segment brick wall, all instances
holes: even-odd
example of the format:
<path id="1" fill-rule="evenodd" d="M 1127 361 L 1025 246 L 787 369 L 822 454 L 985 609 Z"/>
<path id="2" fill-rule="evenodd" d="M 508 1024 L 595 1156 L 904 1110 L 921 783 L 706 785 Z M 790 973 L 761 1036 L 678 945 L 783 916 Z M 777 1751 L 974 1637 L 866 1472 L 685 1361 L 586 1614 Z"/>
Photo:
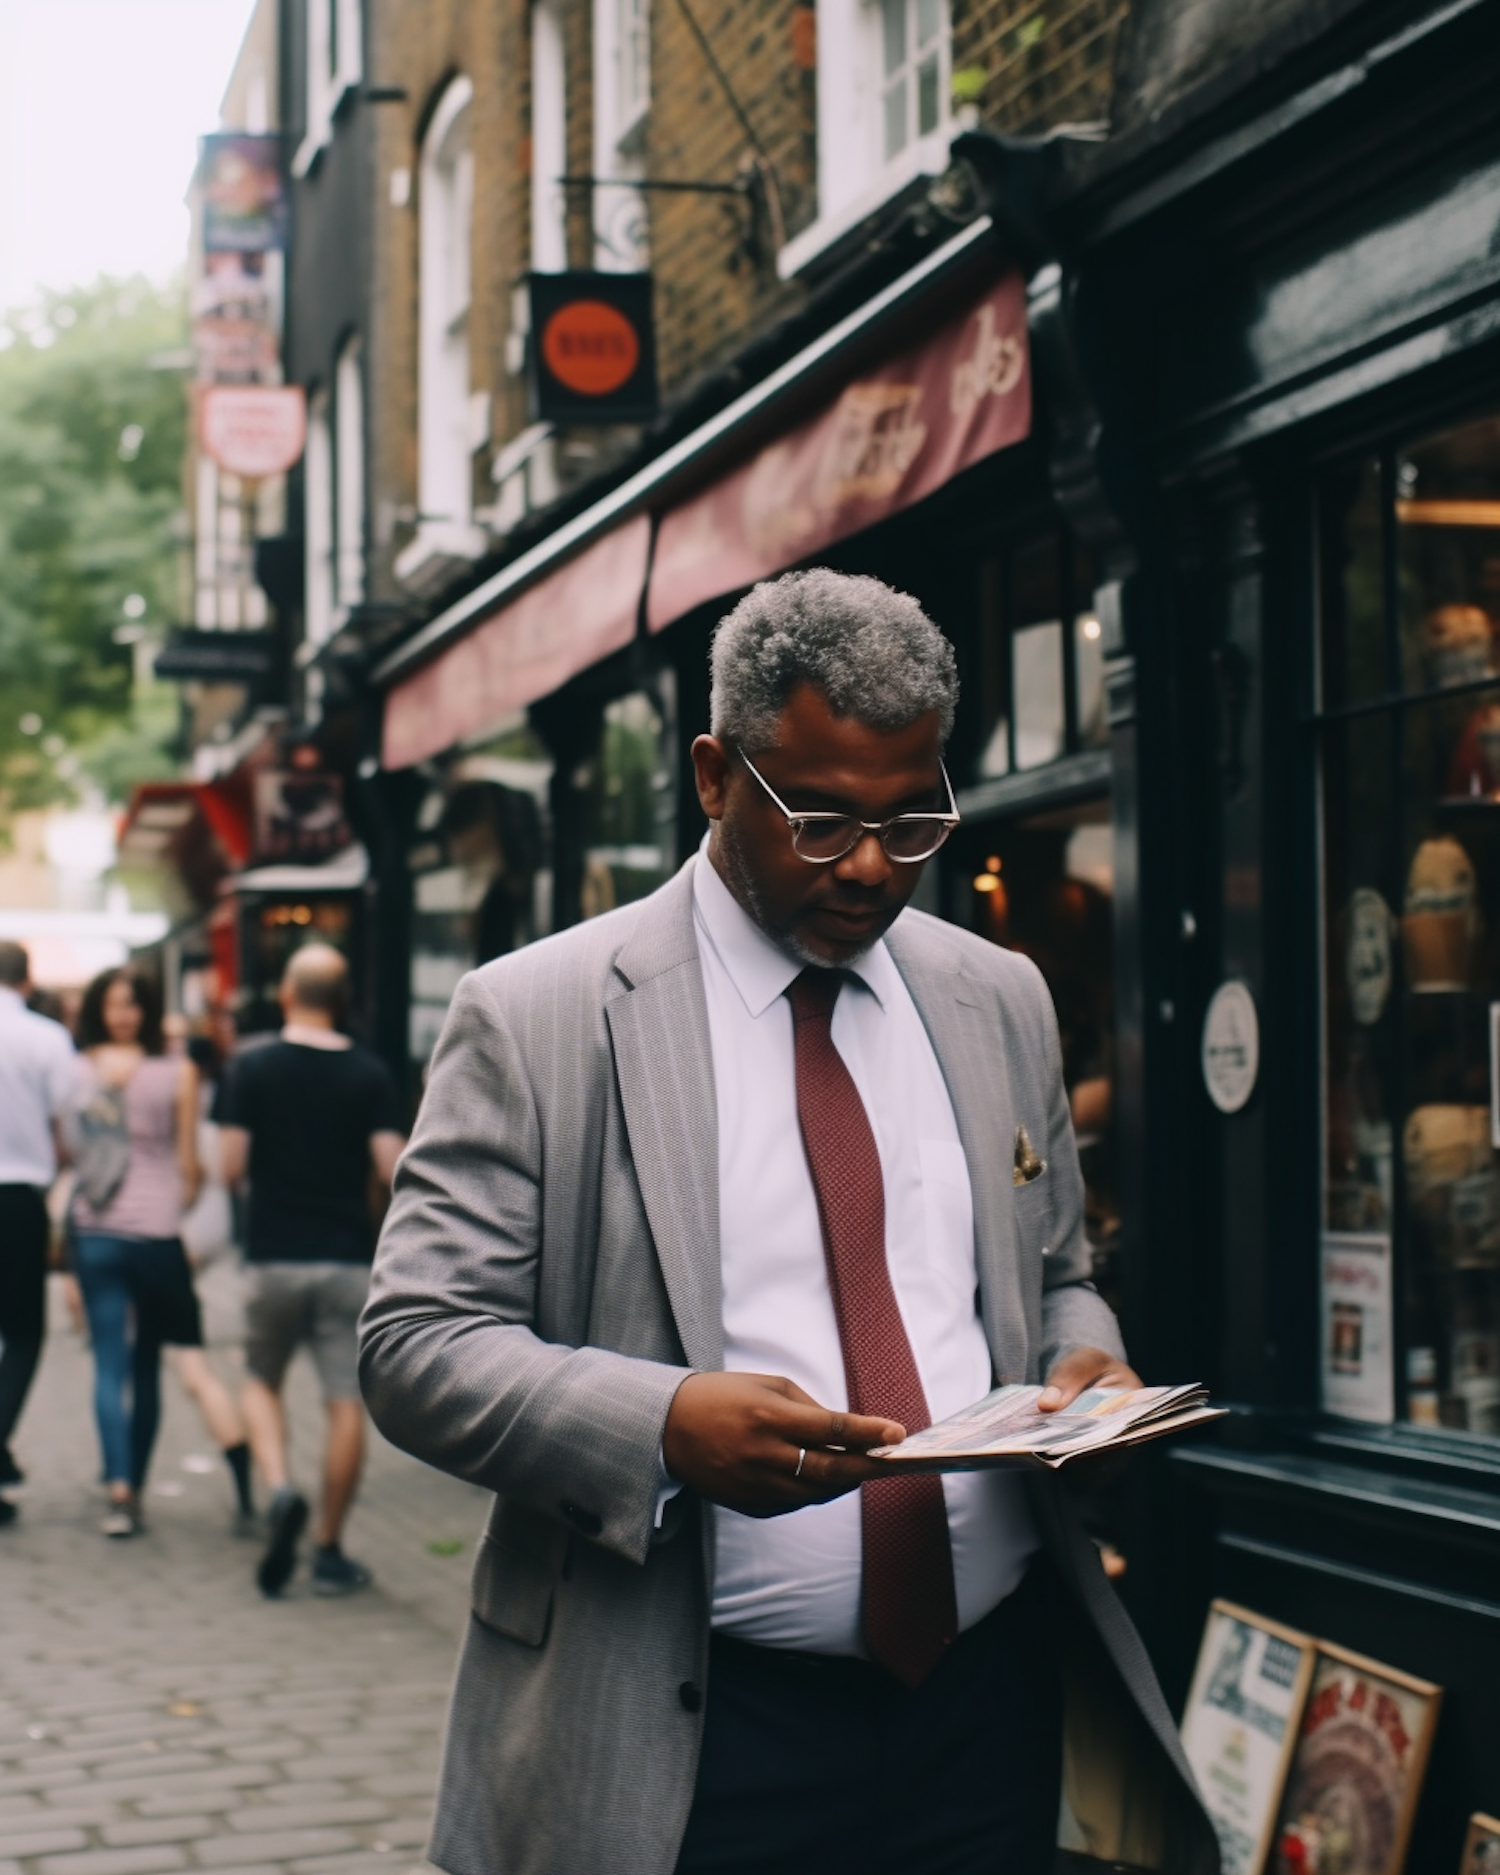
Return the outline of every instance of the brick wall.
<path id="1" fill-rule="evenodd" d="M 985 77 L 980 111 L 987 126 L 1009 134 L 1035 134 L 1062 124 L 1108 119 L 1116 43 L 1129 0 L 977 0 L 953 0 L 953 69 L 982 71 Z"/>
<path id="2" fill-rule="evenodd" d="M 476 507 L 494 499 L 488 468 L 494 451 L 528 422 L 524 385 L 505 370 L 513 285 L 528 265 L 531 161 L 529 14 L 527 0 L 371 0 L 372 84 L 404 87 L 407 100 L 380 105 L 374 145 L 374 306 L 370 308 L 373 598 L 392 595 L 391 559 L 408 538 L 417 495 L 417 230 L 421 133 L 449 78 L 463 71 L 474 85 L 475 200 L 470 383 L 491 395 L 491 442 L 474 456 Z M 654 178 L 731 184 L 758 160 L 740 110 L 776 175 L 784 233 L 795 234 L 816 216 L 816 15 L 804 0 L 651 0 L 652 101 L 644 139 L 648 175 Z M 776 277 L 771 217 L 746 198 L 651 192 L 648 202 L 661 383 L 668 398 L 735 351 L 754 331 L 797 302 L 803 289 Z M 995 129 L 1019 134 L 1107 115 L 1116 40 L 1126 0 L 953 0 L 953 70 L 983 73 L 981 117 Z M 563 0 L 562 17 L 569 94 L 568 167 L 576 175 L 592 171 L 592 0 Z M 588 266 L 592 247 L 587 191 L 569 199 L 570 264 Z M 390 177 L 404 168 L 412 178 L 409 204 L 393 205 Z M 694 20 L 730 80 L 738 111 L 704 51 Z"/>

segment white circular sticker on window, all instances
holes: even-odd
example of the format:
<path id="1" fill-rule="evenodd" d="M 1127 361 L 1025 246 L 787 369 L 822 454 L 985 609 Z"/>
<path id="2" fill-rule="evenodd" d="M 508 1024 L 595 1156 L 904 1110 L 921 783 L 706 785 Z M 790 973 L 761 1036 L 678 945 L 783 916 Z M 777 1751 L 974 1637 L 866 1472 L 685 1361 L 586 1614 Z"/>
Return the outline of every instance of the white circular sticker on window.
<path id="1" fill-rule="evenodd" d="M 1209 1097 L 1222 1113 L 1236 1113 L 1246 1105 L 1254 1089 L 1259 1066 L 1259 1037 L 1257 1013 L 1250 988 L 1243 980 L 1233 979 L 1221 984 L 1210 1001 L 1204 1020 L 1201 1045 L 1202 1070 Z"/>

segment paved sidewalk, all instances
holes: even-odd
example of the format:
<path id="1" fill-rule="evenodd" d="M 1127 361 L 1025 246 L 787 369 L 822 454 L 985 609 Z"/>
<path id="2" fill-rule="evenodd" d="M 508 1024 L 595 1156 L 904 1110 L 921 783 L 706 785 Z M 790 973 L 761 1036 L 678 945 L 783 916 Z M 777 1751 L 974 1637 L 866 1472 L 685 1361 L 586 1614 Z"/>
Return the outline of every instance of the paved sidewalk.
<path id="1" fill-rule="evenodd" d="M 454 1646 L 465 1619 L 468 1569 L 484 1511 L 484 1495 L 428 1470 L 376 1439 L 364 1495 L 350 1522 L 346 1548 L 375 1571 L 376 1589 L 342 1600 L 314 1599 L 300 1573 L 286 1599 L 268 1604 L 252 1587 L 257 1545 L 230 1535 L 232 1493 L 224 1465 L 174 1378 L 166 1376 L 164 1428 L 146 1498 L 149 1527 L 140 1539 L 112 1544 L 97 1533 L 101 1509 L 88 1354 L 55 1307 L 47 1352 L 14 1449 L 28 1476 L 17 1523 L 0 1532 L 0 1875 L 143 1875 L 205 1869 L 220 1875 L 395 1875 L 421 1869 Z M 321 1415 L 310 1371 L 294 1369 L 290 1385 L 296 1475 L 315 1485 Z M 226 1266 L 211 1276 L 209 1322 L 216 1363 L 235 1376 L 233 1273 Z"/>

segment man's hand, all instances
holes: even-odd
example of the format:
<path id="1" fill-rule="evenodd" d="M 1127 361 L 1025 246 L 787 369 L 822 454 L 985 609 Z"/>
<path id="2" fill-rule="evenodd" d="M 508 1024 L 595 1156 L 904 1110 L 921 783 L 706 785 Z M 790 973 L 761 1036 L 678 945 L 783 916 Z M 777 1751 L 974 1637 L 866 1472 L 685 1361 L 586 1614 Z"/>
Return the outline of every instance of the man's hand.
<path id="1" fill-rule="evenodd" d="M 1083 1392 L 1094 1386 L 1135 1389 L 1144 1384 L 1138 1375 L 1125 1363 L 1097 1348 L 1076 1348 L 1056 1362 L 1046 1377 L 1044 1389 L 1037 1403 L 1042 1412 L 1058 1411 L 1070 1404 Z"/>
<path id="2" fill-rule="evenodd" d="M 901 1424 L 880 1418 L 828 1411 L 785 1377 L 738 1373 L 699 1373 L 684 1381 L 674 1397 L 663 1434 L 663 1457 L 672 1477 L 711 1501 L 750 1516 L 769 1517 L 841 1496 L 867 1480 L 884 1474 L 878 1462 L 860 1456 L 873 1446 L 898 1443 L 906 1435 Z"/>

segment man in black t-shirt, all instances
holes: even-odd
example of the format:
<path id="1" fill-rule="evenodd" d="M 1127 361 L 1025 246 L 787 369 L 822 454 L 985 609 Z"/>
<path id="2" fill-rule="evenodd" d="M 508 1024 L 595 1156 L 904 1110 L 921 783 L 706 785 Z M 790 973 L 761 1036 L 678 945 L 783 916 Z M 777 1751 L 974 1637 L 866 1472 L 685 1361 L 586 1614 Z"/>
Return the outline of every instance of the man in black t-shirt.
<path id="1" fill-rule="evenodd" d="M 245 1413 L 254 1459 L 271 1491 L 268 1543 L 256 1575 L 263 1594 L 279 1595 L 295 1569 L 297 1543 L 308 1519 L 308 1503 L 289 1478 L 281 1388 L 286 1366 L 298 1346 L 307 1346 L 319 1373 L 327 1414 L 327 1443 L 312 1586 L 319 1595 L 344 1594 L 369 1584 L 369 1572 L 342 1552 L 340 1535 L 363 1465 L 365 1422 L 356 1366 L 356 1326 L 365 1296 L 376 1236 L 370 1206 L 372 1174 L 388 1189 L 403 1140 L 396 1083 L 380 1059 L 337 1030 L 348 998 L 348 967 L 340 952 L 315 943 L 294 953 L 279 988 L 285 1023 L 278 1039 L 242 1052 L 234 1059 L 217 1107 L 226 1182 L 250 1179 L 244 1245 L 248 1274 Z"/>

